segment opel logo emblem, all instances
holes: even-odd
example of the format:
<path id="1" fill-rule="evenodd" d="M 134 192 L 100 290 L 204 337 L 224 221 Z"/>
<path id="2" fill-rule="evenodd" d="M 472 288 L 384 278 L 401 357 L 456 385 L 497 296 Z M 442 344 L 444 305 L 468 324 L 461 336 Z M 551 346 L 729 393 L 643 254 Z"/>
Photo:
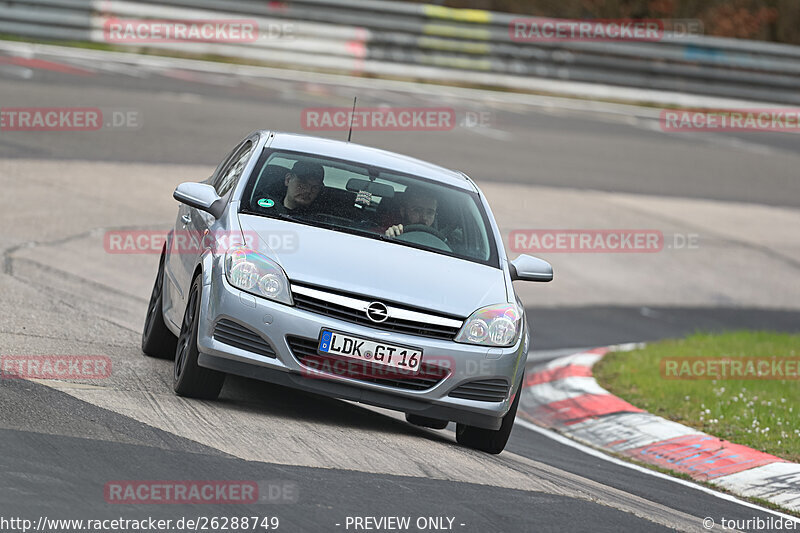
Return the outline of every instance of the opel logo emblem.
<path id="1" fill-rule="evenodd" d="M 387 306 L 382 303 L 378 302 L 373 302 L 368 305 L 366 311 L 367 317 L 374 322 L 379 323 L 386 321 L 388 319 L 389 315 Z"/>

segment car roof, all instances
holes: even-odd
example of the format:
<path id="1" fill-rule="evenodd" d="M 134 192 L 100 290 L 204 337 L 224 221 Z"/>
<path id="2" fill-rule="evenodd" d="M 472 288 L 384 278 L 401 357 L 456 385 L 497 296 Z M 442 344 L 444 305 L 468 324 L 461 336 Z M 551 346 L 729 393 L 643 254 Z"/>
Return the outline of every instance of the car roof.
<path id="1" fill-rule="evenodd" d="M 408 156 L 384 150 L 355 143 L 287 132 L 274 132 L 263 130 L 259 133 L 274 136 L 268 146 L 271 149 L 288 150 L 309 153 L 322 156 L 352 161 L 421 177 L 470 191 L 476 192 L 474 184 L 463 173 L 442 167 L 431 163 Z"/>

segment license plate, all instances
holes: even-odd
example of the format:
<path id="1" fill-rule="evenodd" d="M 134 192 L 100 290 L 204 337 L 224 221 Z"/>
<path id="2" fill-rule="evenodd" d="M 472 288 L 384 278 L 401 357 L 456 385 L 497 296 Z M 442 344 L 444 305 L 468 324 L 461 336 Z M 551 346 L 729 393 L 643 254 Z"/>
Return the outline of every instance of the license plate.
<path id="1" fill-rule="evenodd" d="M 416 373 L 420 367 L 422 356 L 422 351 L 414 348 L 378 342 L 351 336 L 328 330 L 322 330 L 318 347 L 319 353 L 337 355 L 370 362 L 375 364 Z"/>

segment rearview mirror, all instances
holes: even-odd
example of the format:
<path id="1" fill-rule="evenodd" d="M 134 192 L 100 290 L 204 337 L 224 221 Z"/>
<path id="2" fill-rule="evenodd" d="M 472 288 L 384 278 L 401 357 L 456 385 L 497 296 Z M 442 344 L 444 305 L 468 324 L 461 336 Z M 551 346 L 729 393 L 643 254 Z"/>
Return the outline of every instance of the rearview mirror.
<path id="1" fill-rule="evenodd" d="M 531 256 L 523 254 L 519 256 L 513 261 L 510 262 L 510 272 L 512 281 L 520 280 L 527 281 L 548 282 L 553 280 L 553 271 L 552 267 L 547 261 Z"/>
<path id="2" fill-rule="evenodd" d="M 213 186 L 206 184 L 191 182 L 186 182 L 178 185 L 173 194 L 174 199 L 184 204 L 209 213 L 216 218 L 220 217 L 224 209 L 224 201 L 217 193 Z"/>
<path id="3" fill-rule="evenodd" d="M 394 197 L 394 189 L 391 185 L 383 183 L 379 183 L 359 178 L 350 178 L 346 184 L 346 190 L 354 192 L 366 191 L 382 198 L 390 198 Z"/>

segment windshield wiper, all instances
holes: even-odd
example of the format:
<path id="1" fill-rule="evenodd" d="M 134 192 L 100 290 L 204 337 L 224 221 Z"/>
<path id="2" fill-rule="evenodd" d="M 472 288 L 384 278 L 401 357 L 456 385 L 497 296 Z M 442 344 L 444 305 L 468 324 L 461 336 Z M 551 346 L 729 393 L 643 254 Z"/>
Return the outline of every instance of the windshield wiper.
<path id="1" fill-rule="evenodd" d="M 288 221 L 332 230 L 347 233 L 383 240 L 393 240 L 382 233 L 378 233 L 365 229 L 341 225 L 315 218 L 315 216 L 323 215 L 325 214 L 308 213 L 300 215 L 289 213 L 269 213 L 257 212 L 250 210 L 242 211 L 243 213 L 259 216 L 263 216 L 269 218 L 277 218 Z"/>
<path id="2" fill-rule="evenodd" d="M 274 215 L 268 215 L 275 217 L 295 222 L 307 224 L 311 222 L 301 217 L 296 214 L 286 213 L 277 213 Z"/>
<path id="3" fill-rule="evenodd" d="M 320 220 L 311 220 L 312 225 L 346 233 L 369 237 L 370 238 L 383 239 L 387 238 L 382 233 L 378 233 L 365 229 L 337 224 Z"/>
<path id="4" fill-rule="evenodd" d="M 249 209 L 241 211 L 242 213 L 259 216 L 267 218 L 277 218 L 299 223 L 306 224 L 311 224 L 312 221 L 302 218 L 295 214 L 285 213 L 279 213 L 271 212 L 273 213 L 257 212 Z"/>

